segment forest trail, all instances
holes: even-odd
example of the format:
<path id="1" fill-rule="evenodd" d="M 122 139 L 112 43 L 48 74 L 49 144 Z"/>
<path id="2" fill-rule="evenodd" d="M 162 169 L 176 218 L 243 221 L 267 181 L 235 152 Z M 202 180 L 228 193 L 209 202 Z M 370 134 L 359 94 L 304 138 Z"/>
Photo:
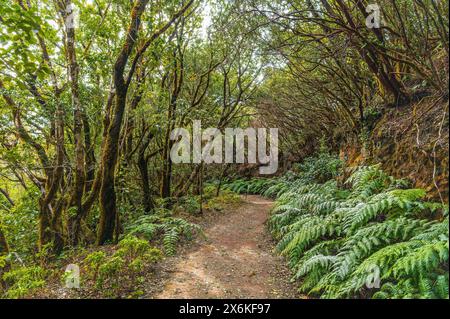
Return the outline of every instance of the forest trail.
<path id="1" fill-rule="evenodd" d="M 297 293 L 295 285 L 289 282 L 290 274 L 282 258 L 275 255 L 273 251 L 273 243 L 265 225 L 272 202 L 258 196 L 248 195 L 243 198 L 243 203 L 236 209 L 224 212 L 212 223 L 204 229 L 206 238 L 187 251 L 176 258 L 173 270 L 162 283 L 162 290 L 156 293 L 152 298 L 295 298 L 302 297 Z"/>

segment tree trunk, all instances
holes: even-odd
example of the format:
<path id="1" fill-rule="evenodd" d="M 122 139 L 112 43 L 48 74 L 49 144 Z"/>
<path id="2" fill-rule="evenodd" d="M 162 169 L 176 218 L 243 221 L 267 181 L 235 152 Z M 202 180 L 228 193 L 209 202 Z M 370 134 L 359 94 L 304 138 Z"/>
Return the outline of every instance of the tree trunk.
<path id="1" fill-rule="evenodd" d="M 6 199 L 7 199 L 11 206 L 14 206 L 14 202 L 9 195 L 9 193 L 4 189 L 0 188 L 0 193 L 2 193 Z"/>
<path id="2" fill-rule="evenodd" d="M 140 23 L 140 19 L 149 0 L 141 0 L 136 2 L 132 10 L 130 24 L 126 35 L 125 42 L 114 65 L 114 71 L 113 78 L 116 91 L 115 104 L 111 116 L 111 121 L 107 131 L 104 147 L 101 160 L 102 166 L 100 192 L 100 217 L 97 238 L 97 244 L 101 245 L 108 241 L 113 241 L 118 218 L 118 214 L 116 202 L 115 183 L 115 172 L 118 156 L 118 146 L 122 122 L 126 104 L 126 99 L 129 85 L 124 78 L 124 73 L 127 62 L 137 40 Z"/>
<path id="3" fill-rule="evenodd" d="M 1 224 L 0 227 L 0 256 L 7 255 L 9 252 L 9 247 L 7 243 L 6 238 L 3 231 Z"/>
<path id="4" fill-rule="evenodd" d="M 62 16 L 65 22 L 66 32 L 66 42 L 68 65 L 69 80 L 71 89 L 71 95 L 74 121 L 73 126 L 73 130 L 75 149 L 75 172 L 74 187 L 70 205 L 75 206 L 77 211 L 75 216 L 69 220 L 69 240 L 72 245 L 77 245 L 78 241 L 81 220 L 84 215 L 82 201 L 85 184 L 85 158 L 83 142 L 83 114 L 82 107 L 79 96 L 79 67 L 77 62 L 75 44 L 75 31 L 73 23 L 67 20 L 69 15 L 73 14 L 72 1 L 66 0 L 63 8 L 61 7 Z"/>
<path id="5" fill-rule="evenodd" d="M 40 200 L 39 221 L 38 245 L 38 250 L 42 250 L 45 245 L 52 242 L 51 219 L 51 213 L 49 205 L 44 202 L 46 201 L 41 198 Z"/>
<path id="6" fill-rule="evenodd" d="M 138 157 L 137 165 L 141 176 L 141 183 L 142 187 L 143 203 L 144 211 L 148 213 L 155 207 L 152 197 L 150 189 L 149 181 L 148 166 L 148 161 L 145 157 L 145 152 L 149 144 L 153 134 L 149 133 L 144 140 L 139 150 Z"/>
<path id="7" fill-rule="evenodd" d="M 4 256 L 9 254 L 9 247 L 1 225 L 0 226 L 0 257 Z M 10 269 L 10 263 L 9 261 L 5 261 L 5 265 L 2 267 L 0 267 L 0 288 L 5 288 L 5 286 L 4 282 L 2 278 L 4 273 L 8 272 Z"/>
<path id="8" fill-rule="evenodd" d="M 226 163 L 225 166 L 220 176 L 219 181 L 216 192 L 216 197 L 220 195 L 221 185 L 222 187 L 223 180 L 226 174 L 229 167 L 228 163 L 227 165 Z"/>

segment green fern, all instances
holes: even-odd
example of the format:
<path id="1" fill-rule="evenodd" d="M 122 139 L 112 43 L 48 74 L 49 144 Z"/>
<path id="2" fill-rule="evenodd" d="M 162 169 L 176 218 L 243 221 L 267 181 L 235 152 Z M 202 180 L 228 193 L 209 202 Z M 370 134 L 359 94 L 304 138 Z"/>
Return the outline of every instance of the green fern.
<path id="1" fill-rule="evenodd" d="M 407 185 L 404 181 L 394 179 L 380 170 L 379 165 L 354 168 L 353 173 L 346 182 L 351 188 L 347 190 L 338 189 L 336 181 L 330 181 L 323 184 L 316 184 L 300 179 L 288 182 L 282 178 L 264 193 L 272 197 L 278 190 L 287 189 L 283 193 L 279 194 L 267 226 L 278 241 L 277 251 L 286 256 L 294 273 L 294 279 L 300 279 L 302 283 L 300 291 L 326 298 L 372 297 L 377 298 L 448 298 L 448 216 L 439 222 L 420 218 L 424 216 L 443 217 L 448 215 L 448 207 L 441 204 L 424 202 L 425 191 L 421 189 L 398 189 Z M 377 288 L 368 289 L 367 282 L 374 270 L 374 266 L 378 270 L 382 286 Z"/>
<path id="2" fill-rule="evenodd" d="M 425 191 L 421 189 L 409 189 L 406 181 L 393 178 L 382 171 L 379 165 L 354 167 L 350 169 L 351 175 L 345 182 L 346 189 L 339 188 L 335 179 L 322 183 L 324 176 L 335 177 L 339 165 L 334 157 L 320 155 L 316 158 L 307 159 L 303 164 L 297 166 L 300 172 L 288 172 L 285 176 L 272 179 L 256 178 L 229 182 L 225 187 L 239 193 L 259 194 L 277 199 L 267 224 L 272 234 L 278 241 L 276 250 L 287 258 L 294 274 L 293 278 L 301 281 L 300 291 L 324 298 L 352 298 L 356 297 L 391 298 L 448 298 L 448 206 L 424 201 Z M 376 268 L 382 284 L 380 288 L 368 288 L 367 281 L 373 274 Z"/>
<path id="3" fill-rule="evenodd" d="M 157 214 L 142 216 L 132 223 L 125 227 L 125 233 L 128 235 L 135 235 L 142 236 L 149 240 L 153 240 L 162 239 L 164 250 L 167 255 L 174 255 L 176 252 L 176 247 L 182 238 L 191 239 L 194 233 L 201 233 L 200 227 L 181 218 L 176 218 Z"/>

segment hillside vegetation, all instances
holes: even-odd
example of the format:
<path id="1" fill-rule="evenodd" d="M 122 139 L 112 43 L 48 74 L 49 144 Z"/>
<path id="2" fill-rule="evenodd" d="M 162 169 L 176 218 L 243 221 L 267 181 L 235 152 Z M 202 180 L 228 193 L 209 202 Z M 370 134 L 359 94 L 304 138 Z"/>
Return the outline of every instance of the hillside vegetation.
<path id="1" fill-rule="evenodd" d="M 406 181 L 395 179 L 385 174 L 378 165 L 354 167 L 351 175 L 341 186 L 333 177 L 338 175 L 339 161 L 323 153 L 319 158 L 310 158 L 298 168 L 300 173 L 293 173 L 277 179 L 261 179 L 239 180 L 229 183 L 226 187 L 237 192 L 259 194 L 277 199 L 267 224 L 278 243 L 276 248 L 279 253 L 285 256 L 293 273 L 293 278 L 300 281 L 299 291 L 324 298 L 353 298 L 357 297 L 388 298 L 448 298 L 448 257 L 449 253 L 448 240 L 449 229 L 448 206 L 437 202 L 424 201 L 425 193 L 424 189 L 410 189 Z M 373 280 L 378 280 L 379 287 L 370 286 Z M 332 178 L 322 183 L 317 181 Z"/>
<path id="2" fill-rule="evenodd" d="M 422 0 L 224 0 L 0 0 L 0 298 L 144 298 L 149 285 L 164 289 L 156 270 L 183 256 L 184 248 L 204 237 L 204 226 L 220 214 L 227 216 L 246 205 L 239 194 L 257 194 L 276 201 L 266 226 L 277 242 L 277 253 L 285 257 L 301 292 L 315 298 L 448 298 L 449 50 L 449 0 Z M 247 134 L 231 156 L 224 156 L 227 128 Z M 273 134 L 255 134 L 254 144 L 274 148 L 273 156 L 250 150 L 252 128 Z M 264 156 L 278 169 L 270 174 L 264 174 Z M 270 269 L 276 269 L 280 258 L 274 254 Z M 262 221 L 270 203 L 258 215 Z M 254 249 L 264 255 L 270 247 Z M 262 227 L 252 224 L 265 239 Z M 74 288 L 79 274 L 81 289 Z"/>

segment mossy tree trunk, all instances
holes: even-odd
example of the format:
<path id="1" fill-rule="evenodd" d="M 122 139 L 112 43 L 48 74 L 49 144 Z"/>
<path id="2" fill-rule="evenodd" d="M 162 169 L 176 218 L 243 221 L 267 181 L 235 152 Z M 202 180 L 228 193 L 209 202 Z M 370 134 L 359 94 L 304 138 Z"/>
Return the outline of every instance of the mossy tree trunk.
<path id="1" fill-rule="evenodd" d="M 97 244 L 101 245 L 108 241 L 113 240 L 118 217 L 115 188 L 115 173 L 118 157 L 118 148 L 120 134 L 125 108 L 129 82 L 125 80 L 124 75 L 126 65 L 136 43 L 142 15 L 149 0 L 140 0 L 135 3 L 131 13 L 131 19 L 124 43 L 114 66 L 113 78 L 116 91 L 115 99 L 111 114 L 111 120 L 107 131 L 101 160 L 102 164 L 100 192 L 100 218 L 97 236 Z M 132 73 L 128 75 L 128 79 L 132 78 Z M 134 72 L 133 68 L 130 72 Z"/>
<path id="2" fill-rule="evenodd" d="M 4 256 L 9 254 L 9 247 L 4 233 L 1 224 L 0 227 L 0 257 Z M 2 278 L 4 273 L 10 270 L 10 263 L 7 261 L 5 261 L 5 265 L 2 267 L 0 267 L 0 287 L 4 287 L 4 283 Z"/>

